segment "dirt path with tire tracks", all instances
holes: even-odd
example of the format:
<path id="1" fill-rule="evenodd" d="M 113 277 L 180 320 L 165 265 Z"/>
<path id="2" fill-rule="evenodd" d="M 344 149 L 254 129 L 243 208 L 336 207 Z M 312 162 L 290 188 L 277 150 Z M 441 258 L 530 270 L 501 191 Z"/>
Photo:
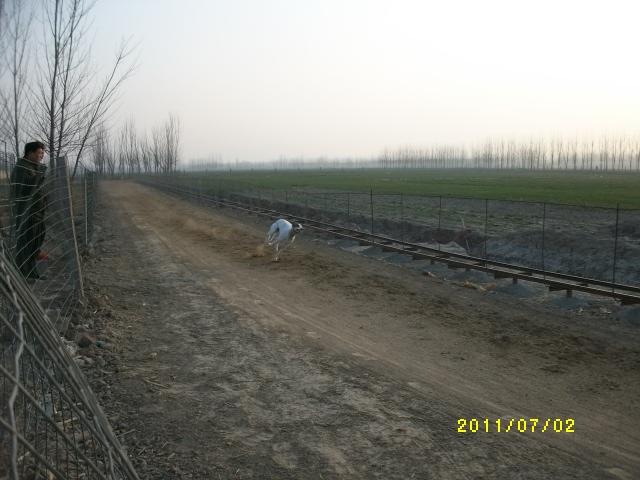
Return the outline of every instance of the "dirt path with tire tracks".
<path id="1" fill-rule="evenodd" d="M 441 478 L 637 478 L 640 474 L 640 405 L 638 332 L 630 327 L 604 328 L 597 314 L 574 315 L 446 284 L 404 268 L 391 266 L 332 248 L 308 235 L 274 264 L 261 246 L 267 220 L 201 207 L 129 182 L 103 182 L 98 257 L 86 267 L 90 293 L 108 314 L 107 329 L 116 348 L 106 367 L 92 373 L 105 408 L 127 446 L 130 456 L 145 478 Z M 498 417 L 506 430 L 510 418 L 542 419 L 535 432 L 495 432 Z M 546 418 L 575 419 L 575 433 L 540 432 Z M 478 432 L 458 433 L 458 418 L 490 419 L 488 434 L 482 421 Z"/>

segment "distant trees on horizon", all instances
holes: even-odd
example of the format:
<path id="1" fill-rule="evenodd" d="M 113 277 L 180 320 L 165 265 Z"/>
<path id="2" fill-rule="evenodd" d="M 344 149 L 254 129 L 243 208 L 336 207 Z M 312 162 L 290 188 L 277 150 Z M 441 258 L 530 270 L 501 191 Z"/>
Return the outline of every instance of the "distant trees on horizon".
<path id="1" fill-rule="evenodd" d="M 622 136 L 603 136 L 599 138 L 577 139 L 554 138 L 549 140 L 540 139 L 524 141 L 497 139 L 489 139 L 473 147 L 450 146 L 445 145 L 421 148 L 411 146 L 385 150 L 379 156 L 366 159 L 331 159 L 323 157 L 309 159 L 280 157 L 280 159 L 262 162 L 223 161 L 221 157 L 192 160 L 180 168 L 193 171 L 210 170 L 290 169 L 373 168 L 391 169 L 432 168 L 516 169 L 536 171 L 553 170 L 610 171 L 640 171 L 640 137 Z"/>
<path id="2" fill-rule="evenodd" d="M 597 140 L 593 138 L 585 140 L 556 138 L 547 141 L 542 139 L 520 142 L 501 139 L 496 140 L 490 139 L 479 145 L 468 149 L 457 147 L 435 147 L 423 149 L 411 148 L 401 148 L 393 150 L 385 150 L 378 159 L 381 168 L 477 168 L 500 169 L 551 170 L 602 170 L 606 171 L 629 170 L 640 171 L 640 139 L 627 136 L 608 137 L 604 136 Z"/>

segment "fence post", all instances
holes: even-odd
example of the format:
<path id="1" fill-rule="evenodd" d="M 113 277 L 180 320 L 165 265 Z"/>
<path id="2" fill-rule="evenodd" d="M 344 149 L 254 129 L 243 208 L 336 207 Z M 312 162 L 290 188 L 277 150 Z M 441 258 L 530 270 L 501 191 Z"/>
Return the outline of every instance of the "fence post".
<path id="1" fill-rule="evenodd" d="M 7 144 L 6 140 L 0 140 L 3 142 L 4 146 L 4 151 L 3 166 L 6 178 L 9 182 L 11 172 L 9 168 L 8 156 L 7 149 Z"/>
<path id="2" fill-rule="evenodd" d="M 85 236 L 85 248 L 88 248 L 89 241 L 88 226 L 89 219 L 88 208 L 87 184 L 87 173 L 85 169 L 83 176 L 84 196 L 84 214 Z"/>
<path id="3" fill-rule="evenodd" d="M 616 210 L 616 215 L 615 236 L 614 243 L 613 262 L 612 283 L 616 284 L 615 283 L 616 275 L 617 251 L 618 236 L 619 226 L 619 209 L 620 211 L 619 203 L 617 203 Z M 615 287 L 612 285 L 612 291 L 615 291 Z"/>
<path id="4" fill-rule="evenodd" d="M 544 272 L 546 272 L 545 263 L 545 238 L 546 216 L 546 202 L 543 202 L 543 207 L 542 230 L 542 237 L 541 260 L 541 267 L 543 271 Z M 543 273 L 544 278 L 546 279 L 546 274 L 547 273 Z"/>
<path id="5" fill-rule="evenodd" d="M 351 193 L 347 192 L 347 218 L 350 219 L 350 194 Z"/>
<path id="6" fill-rule="evenodd" d="M 56 224 L 63 225 L 69 225 L 68 229 L 64 227 L 61 228 L 62 232 L 66 231 L 70 233 L 62 233 L 63 237 L 62 241 L 66 244 L 62 256 L 71 275 L 76 292 L 80 297 L 84 297 L 83 283 L 81 269 L 76 233 L 73 210 L 70 180 L 67 173 L 66 156 L 56 157 L 56 164 L 54 194 L 55 197 L 54 204 L 59 206 L 57 213 L 59 220 Z M 61 331 L 66 331 L 67 325 L 60 325 Z"/>
<path id="7" fill-rule="evenodd" d="M 373 235 L 374 232 L 374 215 L 373 196 L 373 191 L 371 187 L 370 192 L 370 197 L 371 217 L 371 228 L 370 230 Z"/>
<path id="8" fill-rule="evenodd" d="M 401 242 L 405 243 L 404 242 L 405 232 L 404 211 L 403 193 L 400 193 L 400 211 L 401 231 Z M 404 249 L 404 244 L 403 247 Z"/>
<path id="9" fill-rule="evenodd" d="M 89 205 L 90 211 L 89 217 L 91 222 L 89 228 L 89 232 L 90 238 L 92 238 L 95 230 L 94 226 L 95 218 L 95 213 L 98 191 L 97 185 L 98 177 L 96 173 L 92 171 L 90 176 L 91 180 L 90 187 L 91 197 L 91 201 Z"/>
<path id="10" fill-rule="evenodd" d="M 438 221 L 438 231 L 437 229 L 438 236 L 437 240 L 438 244 L 438 250 L 442 249 L 441 248 L 441 245 L 439 235 L 441 228 L 442 205 L 442 197 L 440 194 L 439 198 L 439 202 Z"/>
<path id="11" fill-rule="evenodd" d="M 485 199 L 485 213 L 484 244 L 484 249 L 483 255 L 485 260 L 485 264 L 486 266 L 487 252 L 487 247 L 488 219 L 488 199 L 489 198 Z"/>

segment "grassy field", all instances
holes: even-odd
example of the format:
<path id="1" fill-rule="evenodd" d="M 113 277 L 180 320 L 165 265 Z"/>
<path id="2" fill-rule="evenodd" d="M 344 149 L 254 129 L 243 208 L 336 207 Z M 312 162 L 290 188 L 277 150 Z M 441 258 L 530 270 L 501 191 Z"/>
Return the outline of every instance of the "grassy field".
<path id="1" fill-rule="evenodd" d="M 356 192 L 367 192 L 372 188 L 375 193 L 397 193 L 514 200 L 543 201 L 567 204 L 612 207 L 619 203 L 621 207 L 640 209 L 640 173 L 564 172 L 560 171 L 546 172 L 481 170 L 368 170 L 243 171 L 209 174 L 214 182 L 244 182 L 258 187 L 273 188 L 277 190 L 305 189 L 324 190 L 338 190 Z"/>

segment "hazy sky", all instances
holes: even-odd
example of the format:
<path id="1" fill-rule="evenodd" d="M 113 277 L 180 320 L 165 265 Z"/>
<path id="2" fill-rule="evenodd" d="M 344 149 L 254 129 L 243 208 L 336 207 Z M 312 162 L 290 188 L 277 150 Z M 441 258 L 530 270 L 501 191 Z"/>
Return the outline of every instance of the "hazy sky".
<path id="1" fill-rule="evenodd" d="M 132 117 L 141 131 L 161 122 L 173 111 L 182 121 L 182 154 L 184 159 L 220 154 L 224 160 L 269 160 L 281 156 L 371 157 L 387 147 L 476 142 L 489 136 L 506 137 L 640 133 L 640 1 L 539 0 L 533 1 L 472 0 L 468 1 L 288 0 L 100 0 L 94 9 L 95 57 L 102 62 L 107 59 L 123 37 L 132 36 L 137 45 L 138 70 L 125 86 L 115 122 Z"/>

